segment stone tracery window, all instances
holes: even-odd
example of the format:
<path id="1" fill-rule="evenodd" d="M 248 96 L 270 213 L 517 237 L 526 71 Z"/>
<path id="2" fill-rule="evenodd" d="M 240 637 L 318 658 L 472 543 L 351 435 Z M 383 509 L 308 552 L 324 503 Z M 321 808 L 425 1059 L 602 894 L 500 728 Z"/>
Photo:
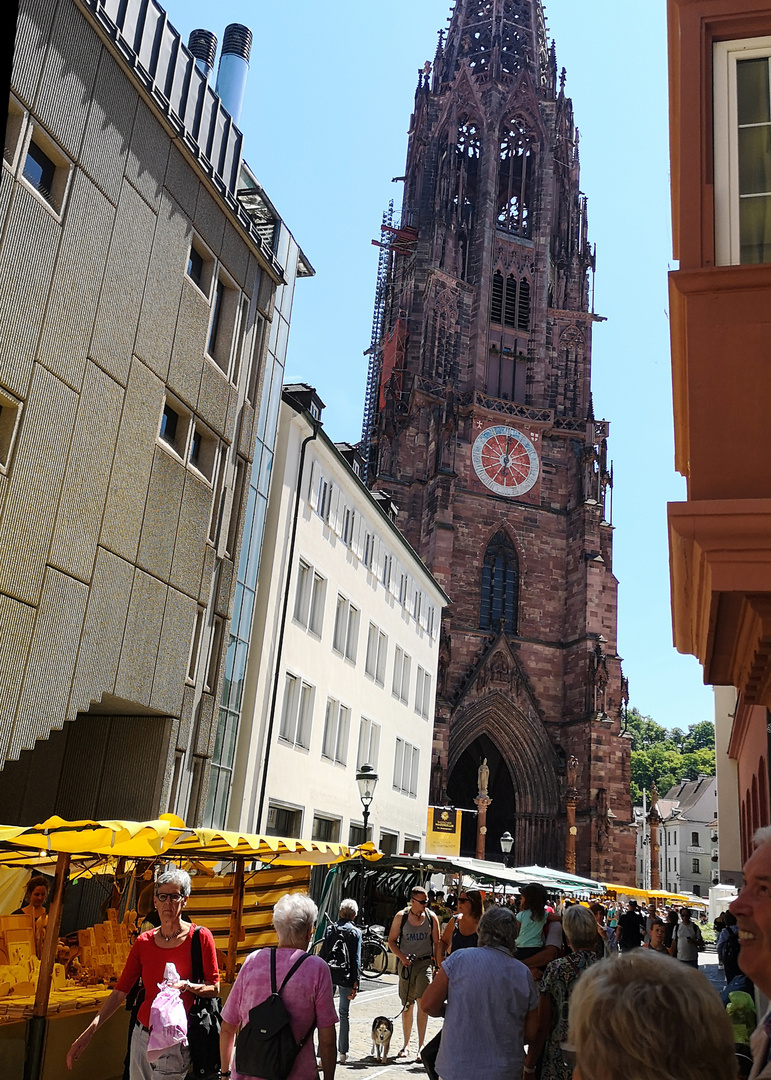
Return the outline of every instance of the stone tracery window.
<path id="1" fill-rule="evenodd" d="M 521 119 L 515 118 L 506 123 L 506 132 L 500 143 L 500 154 L 498 178 L 497 221 L 500 228 L 527 238 L 532 237 L 532 216 L 537 143 Z"/>
<path id="2" fill-rule="evenodd" d="M 531 288 L 529 280 L 524 276 L 519 279 L 513 274 L 509 274 L 505 280 L 500 270 L 496 270 L 492 277 L 490 316 L 490 322 L 528 332 L 530 328 L 531 296 Z"/>
<path id="3" fill-rule="evenodd" d="M 509 633 L 517 633 L 519 571 L 517 552 L 511 540 L 505 531 L 501 529 L 491 540 L 486 550 L 483 563 L 482 572 L 480 615 L 480 629 L 496 632 L 502 630 Z"/>

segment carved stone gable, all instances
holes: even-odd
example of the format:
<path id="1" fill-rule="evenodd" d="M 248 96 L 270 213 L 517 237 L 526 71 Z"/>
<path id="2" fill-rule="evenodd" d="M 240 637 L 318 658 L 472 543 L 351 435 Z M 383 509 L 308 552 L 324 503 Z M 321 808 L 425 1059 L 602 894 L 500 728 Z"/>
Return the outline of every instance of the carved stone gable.
<path id="1" fill-rule="evenodd" d="M 493 694 L 502 694 L 514 701 L 525 714 L 541 716 L 541 710 L 527 678 L 514 650 L 510 647 L 505 634 L 500 634 L 483 655 L 472 671 L 456 702 L 455 710 Z"/>

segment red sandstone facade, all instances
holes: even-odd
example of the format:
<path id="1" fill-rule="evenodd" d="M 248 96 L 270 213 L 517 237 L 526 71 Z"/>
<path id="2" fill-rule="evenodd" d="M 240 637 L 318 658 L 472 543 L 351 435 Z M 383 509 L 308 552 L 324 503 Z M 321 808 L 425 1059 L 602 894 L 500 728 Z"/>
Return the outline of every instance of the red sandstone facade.
<path id="1" fill-rule="evenodd" d="M 577 758 L 576 871 L 608 880 L 634 880 L 629 740 L 621 733 L 626 694 L 617 647 L 617 583 L 613 574 L 607 451 L 608 423 L 593 416 L 590 387 L 592 323 L 588 283 L 595 259 L 588 241 L 585 197 L 579 191 L 578 135 L 553 46 L 548 48 L 540 0 L 458 1 L 433 63 L 421 71 L 409 139 L 402 215 L 386 234 L 390 245 L 377 374 L 371 382 L 370 483 L 390 493 L 400 510 L 399 525 L 452 599 L 443 630 L 435 721 L 432 801 L 473 808 L 481 759 L 490 767 L 487 854 L 499 858 L 498 837 L 508 829 L 514 836 L 513 861 L 558 866 L 564 863 L 566 772 L 569 757 Z M 462 850 L 474 854 L 475 822 L 468 814 Z"/>

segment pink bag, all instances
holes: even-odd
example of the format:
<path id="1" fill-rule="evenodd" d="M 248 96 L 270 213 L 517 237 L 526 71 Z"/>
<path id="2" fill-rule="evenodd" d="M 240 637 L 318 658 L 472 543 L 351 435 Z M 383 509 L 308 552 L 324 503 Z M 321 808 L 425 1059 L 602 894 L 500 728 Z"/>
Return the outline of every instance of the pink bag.
<path id="1" fill-rule="evenodd" d="M 178 1043 L 187 1045 L 187 1015 L 178 989 L 170 984 L 179 982 L 179 977 L 174 964 L 166 964 L 163 983 L 159 984 L 159 992 L 153 1001 L 150 1012 L 150 1032 L 147 1051 L 148 1062 L 153 1063 L 167 1050 Z"/>

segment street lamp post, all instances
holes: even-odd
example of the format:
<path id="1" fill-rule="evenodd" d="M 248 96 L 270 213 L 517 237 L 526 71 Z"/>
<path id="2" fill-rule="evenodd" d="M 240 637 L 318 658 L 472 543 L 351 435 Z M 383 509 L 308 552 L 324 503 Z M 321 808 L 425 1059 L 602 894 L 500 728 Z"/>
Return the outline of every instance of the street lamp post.
<path id="1" fill-rule="evenodd" d="M 501 850 L 504 856 L 504 866 L 509 868 L 510 862 L 510 854 L 514 843 L 514 839 L 510 832 L 506 831 L 500 838 L 500 842 Z"/>
<path id="2" fill-rule="evenodd" d="M 359 794 L 363 809 L 364 843 L 368 841 L 368 824 L 370 809 L 378 779 L 378 775 L 370 764 L 364 763 L 356 773 L 356 780 L 359 790 Z M 359 909 L 360 917 L 363 922 L 364 876 L 364 866 L 362 861 L 359 877 Z"/>

